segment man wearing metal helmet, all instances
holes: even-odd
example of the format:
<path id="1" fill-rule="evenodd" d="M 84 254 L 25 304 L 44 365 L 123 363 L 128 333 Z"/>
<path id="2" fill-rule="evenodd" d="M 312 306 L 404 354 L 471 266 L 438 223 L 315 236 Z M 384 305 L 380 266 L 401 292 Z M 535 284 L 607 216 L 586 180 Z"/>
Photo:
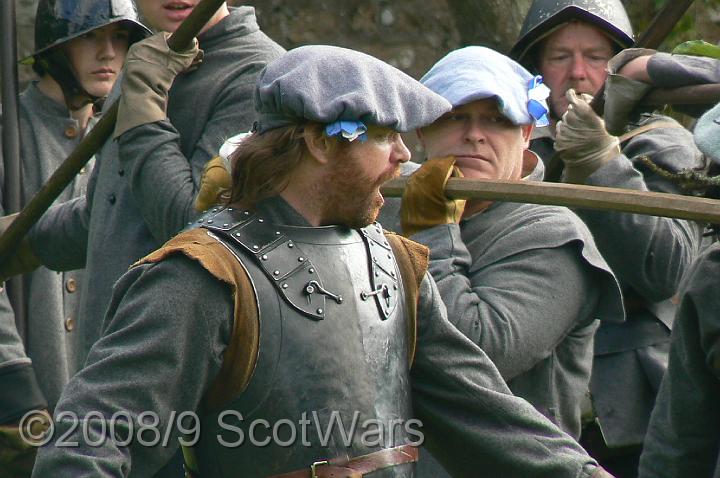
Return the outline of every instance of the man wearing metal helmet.
<path id="1" fill-rule="evenodd" d="M 530 144 L 547 161 L 558 151 L 565 166 L 563 181 L 594 185 L 682 194 L 680 187 L 652 172 L 641 161 L 645 157 L 671 171 L 702 167 L 703 163 L 691 135 L 676 122 L 664 116 L 635 114 L 615 127 L 615 134 L 627 134 L 618 138 L 607 133 L 604 121 L 593 113 L 587 103 L 608 78 L 607 67 L 613 71 L 621 66 L 609 61 L 616 52 L 633 44 L 632 29 L 620 0 L 535 0 L 530 8 L 519 39 L 511 51 L 519 61 L 540 74 L 551 89 L 551 125 Z M 699 243 L 701 230 L 695 223 L 682 220 L 608 212 L 595 212 L 578 210 L 578 214 L 590 228 L 601 252 L 619 279 L 623 288 L 627 320 L 624 324 L 602 324 L 596 336 L 594 364 L 590 388 L 593 404 L 583 441 L 610 470 L 622 476 L 632 476 L 636 473 L 637 461 L 660 380 L 666 368 L 670 333 L 676 306 L 671 302 L 685 270 L 691 262 Z M 610 88 L 607 106 L 614 108 L 647 91 L 623 84 L 621 88 Z"/>
<path id="2" fill-rule="evenodd" d="M 251 124 L 248 114 L 252 103 L 251 92 L 256 73 L 284 50 L 260 31 L 252 7 L 230 7 L 223 4 L 197 37 L 204 54 L 201 64 L 193 64 L 198 52 L 198 42 L 186 52 L 175 53 L 168 48 L 165 33 L 159 33 L 136 44 L 129 50 L 122 80 L 109 97 L 116 98 L 122 89 L 114 140 L 107 141 L 97 154 L 98 159 L 91 173 L 91 187 L 84 196 L 50 209 L 29 234 L 29 243 L 42 262 L 54 270 L 67 270 L 86 265 L 85 283 L 93 289 L 81 294 L 80 314 L 77 325 L 80 334 L 79 359 L 82 363 L 90 348 L 100 335 L 102 320 L 110 298 L 112 286 L 128 266 L 176 233 L 194 216 L 192 205 L 203 166 L 226 137 L 238 128 L 249 129 Z M 146 23 L 156 30 L 175 31 L 200 0 L 139 0 L 137 4 Z"/>
<path id="3" fill-rule="evenodd" d="M 45 265 L 54 270 L 69 270 L 85 266 L 77 327 L 79 363 L 84 363 L 89 350 L 101 334 L 103 318 L 110 301 L 113 285 L 131 264 L 157 247 L 184 227 L 195 215 L 192 206 L 203 167 L 225 138 L 251 127 L 252 89 L 258 71 L 285 50 L 260 31 L 253 7 L 229 7 L 224 3 L 203 27 L 194 46 L 183 52 L 172 52 L 167 45 L 166 33 L 175 31 L 198 4 L 200 0 L 138 0 L 137 4 L 143 19 L 152 29 L 165 31 L 137 43 L 129 50 L 123 76 L 109 96 L 116 99 L 122 89 L 114 138 L 106 142 L 99 151 L 86 195 L 49 209 L 28 236 L 30 248 Z M 202 63 L 194 63 L 200 47 L 204 53 Z"/>
<path id="4" fill-rule="evenodd" d="M 40 0 L 35 19 L 35 53 L 22 62 L 31 65 L 39 77 L 19 96 L 23 203 L 27 203 L 76 146 L 97 118 L 101 101 L 107 96 L 123 66 L 128 46 L 151 33 L 138 20 L 132 0 Z M 24 277 L 27 330 L 29 339 L 24 349 L 9 308 L 0 320 L 0 435 L 7 440 L 0 451 L 0 456 L 11 456 L 5 445 L 12 442 L 13 426 L 28 410 L 48 408 L 53 409 L 63 387 L 80 366 L 76 357 L 78 338 L 74 330 L 78 312 L 78 290 L 83 272 L 73 271 L 59 274 L 43 267 Z M 84 194 L 88 175 L 83 171 L 58 198 L 59 203 Z M 0 467 L 10 469 L 13 465 L 3 461 Z"/>

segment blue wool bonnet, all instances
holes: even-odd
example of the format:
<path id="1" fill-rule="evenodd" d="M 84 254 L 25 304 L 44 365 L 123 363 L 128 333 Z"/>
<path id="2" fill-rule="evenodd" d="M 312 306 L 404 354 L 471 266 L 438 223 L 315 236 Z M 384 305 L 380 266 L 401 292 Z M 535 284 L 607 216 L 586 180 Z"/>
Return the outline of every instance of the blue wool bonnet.
<path id="1" fill-rule="evenodd" d="M 698 147 L 705 155 L 708 158 L 716 164 L 720 164 L 720 103 L 719 103 L 704 114 L 697 122 L 693 132 L 695 142 Z"/>
<path id="2" fill-rule="evenodd" d="M 497 97 L 500 112 L 515 125 L 526 125 L 534 123 L 537 127 L 548 125 L 547 115 L 548 109 L 546 100 L 549 95 L 549 90 L 542 82 L 542 78 L 531 74 L 522 66 L 508 57 L 488 48 L 476 46 L 469 46 L 451 52 L 435 64 L 421 79 L 421 83 L 450 101 L 454 108 L 478 100 Z"/>
<path id="3" fill-rule="evenodd" d="M 451 109 L 449 102 L 396 68 L 372 56 L 353 50 L 333 46 L 311 45 L 292 49 L 265 67 L 258 77 L 255 93 L 255 108 L 257 113 L 256 132 L 262 133 L 275 128 L 299 123 L 307 120 L 326 124 L 326 134 L 341 136 L 350 141 L 362 136 L 369 126 L 381 126 L 400 132 L 410 131 L 431 123 Z"/>

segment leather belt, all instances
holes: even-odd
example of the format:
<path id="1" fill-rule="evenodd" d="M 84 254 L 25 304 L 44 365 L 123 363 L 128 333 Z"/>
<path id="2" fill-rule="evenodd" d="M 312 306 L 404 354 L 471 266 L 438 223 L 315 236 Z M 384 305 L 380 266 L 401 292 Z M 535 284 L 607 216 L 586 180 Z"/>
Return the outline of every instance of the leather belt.
<path id="1" fill-rule="evenodd" d="M 352 458 L 336 458 L 325 461 L 315 462 L 307 468 L 287 473 L 275 475 L 267 478 L 360 478 L 366 474 L 382 469 L 402 464 L 417 462 L 418 458 L 418 448 L 412 445 L 404 445 L 396 447 L 384 449 L 368 454 Z"/>

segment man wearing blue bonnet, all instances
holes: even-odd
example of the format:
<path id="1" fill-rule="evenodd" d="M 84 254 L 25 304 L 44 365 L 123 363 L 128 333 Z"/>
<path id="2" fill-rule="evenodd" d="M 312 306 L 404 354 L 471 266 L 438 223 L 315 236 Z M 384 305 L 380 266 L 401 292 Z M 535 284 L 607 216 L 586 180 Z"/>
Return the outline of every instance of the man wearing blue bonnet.
<path id="1" fill-rule="evenodd" d="M 581 406 L 588 389 L 592 362 L 593 338 L 599 320 L 612 320 L 623 315 L 618 283 L 596 247 L 587 227 L 569 210 L 562 207 L 477 200 L 450 200 L 442 191 L 449 177 L 522 181 L 542 181 L 543 167 L 538 157 L 527 149 L 534 124 L 545 122 L 547 90 L 541 80 L 507 57 L 487 48 L 472 46 L 451 52 L 432 67 L 420 81 L 450 101 L 454 108 L 430 125 L 417 129 L 428 159 L 410 178 L 401 205 L 401 228 L 404 235 L 431 248 L 429 270 L 448 309 L 448 319 L 492 359 L 512 392 L 525 400 L 577 440 L 581 429 Z M 438 476 L 436 469 L 424 476 Z"/>
<path id="2" fill-rule="evenodd" d="M 424 127 L 451 109 L 449 102 L 391 66 L 363 53 L 330 46 L 306 46 L 288 52 L 261 71 L 255 89 L 255 131 L 243 139 L 232 155 L 232 182 L 228 204 L 208 211 L 196 223 L 132 267 L 117 283 L 100 340 L 91 348 L 86 367 L 68 384 L 56 410 L 84 421 L 75 429 L 71 420 L 56 420 L 56 436 L 79 444 L 65 449 L 56 440 L 41 448 L 34 476 L 152 476 L 178 447 L 177 416 L 183 413 L 196 424 L 182 422 L 187 476 L 218 477 L 319 477 L 342 476 L 413 477 L 418 445 L 426 435 L 440 458 L 456 475 L 586 477 L 607 476 L 576 442 L 507 388 L 500 374 L 484 352 L 453 327 L 428 269 L 426 248 L 384 230 L 374 221 L 384 201 L 379 189 L 410 156 L 398 132 Z M 157 434 L 170 437 L 166 446 L 145 446 L 133 435 L 148 410 L 160 418 Z M 120 439 L 96 443 L 110 417 L 121 412 Z"/>

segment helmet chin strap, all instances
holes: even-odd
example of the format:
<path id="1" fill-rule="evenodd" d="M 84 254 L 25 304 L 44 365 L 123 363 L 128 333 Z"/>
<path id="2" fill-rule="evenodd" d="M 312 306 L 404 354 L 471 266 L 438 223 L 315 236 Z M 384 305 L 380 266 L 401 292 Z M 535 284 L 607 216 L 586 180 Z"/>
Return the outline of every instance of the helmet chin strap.
<path id="1" fill-rule="evenodd" d="M 89 93 L 82 87 L 75 74 L 69 61 L 64 53 L 59 49 L 54 49 L 50 51 L 42 54 L 35 60 L 40 62 L 45 70 L 58 84 L 62 90 L 66 106 L 69 110 L 74 111 L 78 110 L 89 104 L 94 104 L 97 108 L 98 102 L 101 106 L 104 98 L 94 96 Z"/>

